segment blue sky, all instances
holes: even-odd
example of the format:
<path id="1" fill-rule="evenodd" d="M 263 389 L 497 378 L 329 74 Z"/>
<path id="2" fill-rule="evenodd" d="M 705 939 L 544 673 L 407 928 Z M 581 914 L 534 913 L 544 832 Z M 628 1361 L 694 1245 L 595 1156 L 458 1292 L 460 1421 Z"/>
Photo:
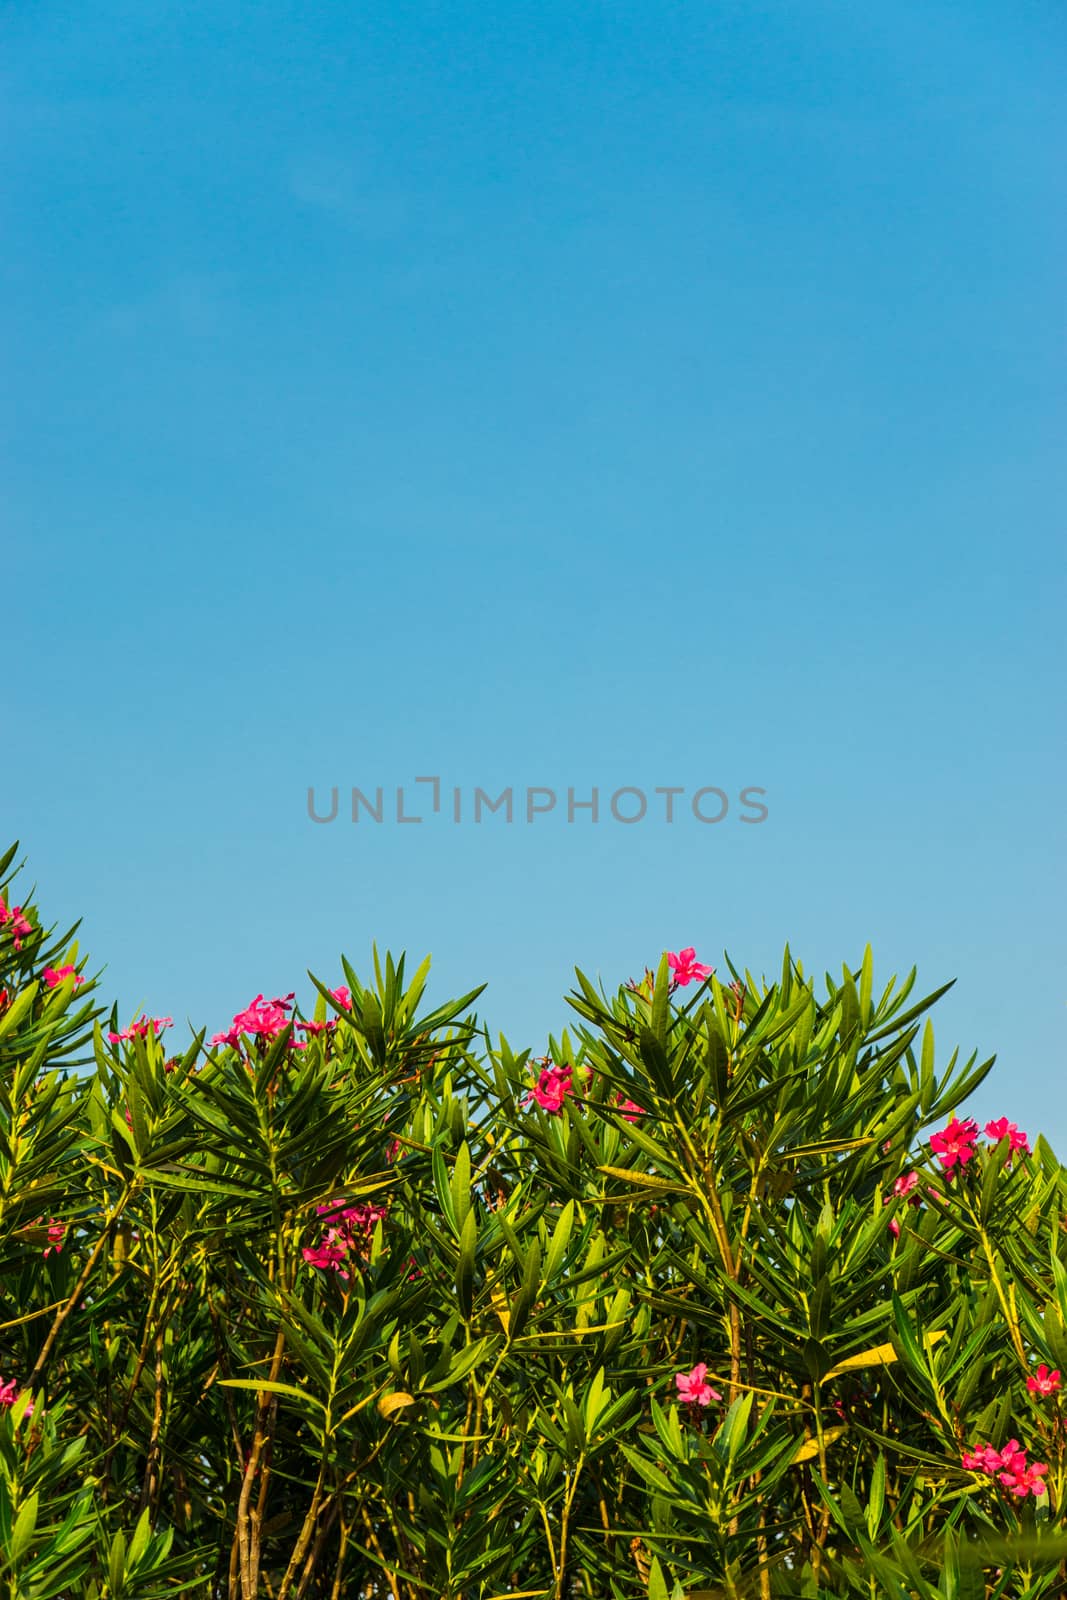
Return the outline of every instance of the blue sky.
<path id="1" fill-rule="evenodd" d="M 489 981 L 482 1014 L 515 1044 L 538 1046 L 563 1023 L 574 964 L 614 985 L 670 947 L 775 973 L 786 939 L 808 969 L 837 972 L 873 943 L 877 982 L 917 964 L 924 989 L 959 980 L 935 1014 L 941 1063 L 955 1045 L 1000 1059 L 973 1109 L 1045 1131 L 1066 1155 L 1063 801 L 1065 79 L 1067 28 L 1059 3 L 610 5 L 60 6 L 46 2 L 3 12 L 2 411 L 5 768 L 0 835 L 20 838 L 46 914 L 73 921 L 119 1005 L 220 1027 L 256 994 L 308 993 L 306 969 L 334 979 L 340 950 L 367 973 L 371 943 L 435 959 L 434 997 Z M 434 774 L 450 789 L 553 787 L 561 805 L 533 823 L 346 822 L 345 793 Z M 735 801 L 724 822 L 613 822 L 606 803 L 621 786 L 722 787 Z M 767 822 L 744 826 L 735 798 L 746 784 L 766 789 Z M 337 823 L 310 823 L 305 793 L 343 790 Z M 566 822 L 565 795 L 597 786 L 603 815 Z"/>

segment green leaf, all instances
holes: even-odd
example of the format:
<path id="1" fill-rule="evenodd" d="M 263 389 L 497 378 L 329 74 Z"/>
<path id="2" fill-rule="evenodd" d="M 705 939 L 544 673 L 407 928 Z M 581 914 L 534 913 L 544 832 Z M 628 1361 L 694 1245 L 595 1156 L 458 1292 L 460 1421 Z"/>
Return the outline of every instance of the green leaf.
<path id="1" fill-rule="evenodd" d="M 670 1600 L 669 1592 L 658 1557 L 653 1556 L 650 1567 L 648 1586 L 648 1600 Z"/>
<path id="2" fill-rule="evenodd" d="M 667 951 L 661 955 L 656 975 L 650 1017 L 650 1031 L 655 1041 L 662 1047 L 666 1045 L 670 1010 L 670 969 Z"/>
<path id="3" fill-rule="evenodd" d="M 471 1158 L 469 1144 L 464 1140 L 460 1145 L 454 1164 L 450 1185 L 454 1216 L 459 1227 L 462 1230 L 470 1210 L 470 1190 Z"/>
<path id="4" fill-rule="evenodd" d="M 442 1147 L 439 1142 L 435 1142 L 431 1154 L 431 1163 L 435 1189 L 440 1208 L 451 1231 L 458 1239 L 460 1230 L 454 1204 L 451 1185 L 445 1163 Z"/>
<path id="5" fill-rule="evenodd" d="M 118 1595 L 124 1592 L 125 1559 L 126 1555 L 126 1539 L 120 1528 L 115 1534 L 111 1543 L 109 1555 L 109 1578 L 110 1588 L 113 1595 Z"/>
<path id="6" fill-rule="evenodd" d="M 36 1530 L 39 1499 L 38 1493 L 32 1493 L 21 1505 L 12 1530 L 10 1548 L 7 1553 L 12 1571 L 17 1571 L 21 1557 L 32 1541 Z"/>
<path id="7" fill-rule="evenodd" d="M 151 1533 L 149 1509 L 146 1507 L 142 1512 L 136 1525 L 129 1549 L 127 1564 L 130 1569 L 135 1568 L 148 1545 Z"/>
<path id="8" fill-rule="evenodd" d="M 321 1401 L 304 1389 L 291 1385 L 275 1381 L 248 1379 L 221 1379 L 217 1381 L 221 1387 L 231 1387 L 254 1391 L 262 1391 L 303 1401 L 325 1412 L 327 1407 Z"/>
<path id="9" fill-rule="evenodd" d="M 886 1463 L 884 1454 L 878 1453 L 871 1476 L 868 1504 L 865 1515 L 866 1526 L 872 1540 L 876 1537 L 880 1528 L 885 1500 L 886 1478 Z"/>
<path id="10" fill-rule="evenodd" d="M 568 1200 L 557 1221 L 550 1240 L 545 1262 L 544 1276 L 546 1283 L 552 1283 L 566 1253 L 572 1231 L 575 1207 L 573 1200 Z"/>
<path id="11" fill-rule="evenodd" d="M 459 1250 L 455 1278 L 457 1301 L 460 1313 L 465 1321 L 470 1321 L 473 1309 L 473 1287 L 475 1260 L 477 1245 L 477 1227 L 475 1213 L 472 1208 L 465 1219 L 459 1241 Z"/>

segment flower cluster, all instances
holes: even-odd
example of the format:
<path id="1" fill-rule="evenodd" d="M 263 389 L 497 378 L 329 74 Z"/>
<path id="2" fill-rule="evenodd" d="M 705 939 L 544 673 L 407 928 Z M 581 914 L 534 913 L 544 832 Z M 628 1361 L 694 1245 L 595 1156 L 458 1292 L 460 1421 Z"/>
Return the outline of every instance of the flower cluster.
<path id="1" fill-rule="evenodd" d="M 931 1149 L 937 1156 L 944 1171 L 951 1176 L 974 1156 L 979 1125 L 972 1119 L 960 1120 L 954 1116 L 943 1130 L 931 1136 L 930 1143 Z M 1009 1160 L 1017 1152 L 1030 1154 L 1030 1146 L 1027 1136 L 1005 1117 L 987 1122 L 984 1131 L 995 1146 L 1006 1138 L 1010 1141 Z"/>
<path id="2" fill-rule="evenodd" d="M 343 1268 L 353 1254 L 362 1259 L 367 1258 L 376 1223 L 387 1215 L 388 1207 L 371 1203 L 348 1205 L 344 1201 L 316 1205 L 316 1214 L 334 1219 L 318 1244 L 301 1250 L 304 1260 L 311 1266 L 320 1270 L 334 1270 L 347 1281 L 350 1275 Z"/>
<path id="3" fill-rule="evenodd" d="M 894 1197 L 899 1198 L 907 1197 L 908 1206 L 917 1207 L 921 1205 L 921 1197 L 914 1192 L 919 1182 L 919 1174 L 913 1170 L 899 1175 L 893 1185 L 892 1194 L 884 1197 L 883 1205 L 889 1204 Z M 900 1224 L 894 1217 L 888 1224 L 889 1232 L 897 1239 L 900 1234 Z"/>
<path id="4" fill-rule="evenodd" d="M 42 1253 L 46 1259 L 51 1252 L 60 1253 L 68 1224 L 50 1217 L 47 1232 L 48 1243 Z"/>
<path id="5" fill-rule="evenodd" d="M 23 908 L 19 905 L 8 907 L 4 898 L 0 895 L 0 927 L 7 926 L 12 936 L 14 948 L 17 952 L 21 950 L 22 940 L 30 935 L 33 931 L 32 925 L 23 913 Z"/>
<path id="6" fill-rule="evenodd" d="M 988 1444 L 962 1454 L 962 1464 L 965 1469 L 982 1472 L 995 1478 L 1017 1498 L 1024 1498 L 1031 1493 L 1037 1498 L 1046 1492 L 1046 1485 L 1041 1481 L 1048 1471 L 1047 1464 L 1037 1462 L 1027 1465 L 1025 1451 L 1016 1439 L 1011 1439 L 1000 1452 Z"/>
<path id="7" fill-rule="evenodd" d="M 1030 1145 L 1026 1134 L 1017 1128 L 1016 1124 L 1003 1117 L 997 1120 L 987 1122 L 984 1130 L 987 1136 L 994 1144 L 998 1144 L 1006 1137 L 1010 1142 L 1008 1163 L 1016 1152 L 1030 1154 Z"/>
<path id="8" fill-rule="evenodd" d="M 625 1120 L 631 1123 L 635 1122 L 637 1117 L 645 1115 L 645 1109 L 633 1101 L 620 1095 L 618 1099 L 618 1108 Z"/>
<path id="9" fill-rule="evenodd" d="M 126 1042 L 136 1038 L 146 1038 L 152 1030 L 156 1038 L 167 1028 L 173 1026 L 173 1018 L 152 1018 L 142 1015 L 121 1032 L 109 1031 L 107 1038 L 112 1043 Z"/>
<path id="10" fill-rule="evenodd" d="M 684 1404 L 702 1407 L 706 1407 L 713 1401 L 721 1401 L 723 1396 L 706 1382 L 707 1364 L 702 1362 L 695 1365 L 689 1373 L 678 1373 L 675 1378 L 679 1400 Z"/>
<path id="11" fill-rule="evenodd" d="M 0 1405 L 12 1406 L 19 1397 L 20 1393 L 13 1378 L 0 1382 Z M 35 1404 L 31 1401 L 27 1408 L 26 1415 L 32 1415 Z"/>
<path id="12" fill-rule="evenodd" d="M 316 1035 L 324 1031 L 329 1032 L 336 1028 L 338 1019 L 334 1017 L 324 1020 L 299 1022 L 295 1026 L 309 1035 Z M 351 995 L 349 989 L 343 985 L 329 991 L 330 995 L 342 1008 L 347 1010 L 351 1008 Z"/>
<path id="13" fill-rule="evenodd" d="M 248 1007 L 235 1015 L 229 1029 L 212 1036 L 212 1045 L 222 1044 L 237 1047 L 245 1034 L 258 1040 L 273 1038 L 280 1034 L 290 1021 L 288 1014 L 292 1007 L 295 995 L 291 992 L 288 996 L 267 1001 L 262 994 L 257 995 Z"/>
<path id="14" fill-rule="evenodd" d="M 560 1065 L 553 1064 L 547 1057 L 541 1060 L 541 1070 L 536 1084 L 525 1098 L 525 1104 L 535 1101 L 541 1109 L 555 1115 L 561 1114 L 566 1095 L 573 1092 L 573 1066 L 568 1064 Z"/>
<path id="15" fill-rule="evenodd" d="M 72 979 L 76 989 L 85 983 L 86 979 L 78 973 L 74 967 L 68 964 L 59 968 L 45 967 L 43 974 L 43 981 L 50 990 L 59 986 L 68 979 Z"/>

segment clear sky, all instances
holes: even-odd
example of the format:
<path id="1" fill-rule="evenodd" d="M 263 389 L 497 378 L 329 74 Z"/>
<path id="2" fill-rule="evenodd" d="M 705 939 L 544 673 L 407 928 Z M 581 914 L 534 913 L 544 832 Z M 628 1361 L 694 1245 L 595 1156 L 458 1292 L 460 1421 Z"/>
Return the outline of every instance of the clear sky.
<path id="1" fill-rule="evenodd" d="M 1067 20 L 1060 0 L 615 4 L 65 4 L 43 1 L 2 10 L 2 467 L 3 839 L 20 838 L 46 914 L 73 921 L 126 1020 L 141 1008 L 220 1028 L 256 994 L 309 993 L 306 969 L 336 980 L 340 950 L 367 974 L 371 944 L 435 957 L 434 997 L 489 981 L 481 1013 L 517 1047 L 559 1031 L 575 964 L 613 986 L 678 947 L 776 973 L 786 939 L 808 969 L 839 971 L 873 943 L 877 984 L 917 963 L 924 989 L 959 980 L 936 1014 L 939 1062 L 956 1046 L 1000 1059 L 974 1110 L 1044 1130 L 1067 1158 L 1067 966 L 1064 935 L 1065 243 Z M 451 821 L 451 799 L 536 785 L 557 791 L 554 813 Z M 348 821 L 350 787 L 386 791 L 382 824 Z M 650 797 L 642 823 L 615 822 L 608 801 L 624 785 Z M 689 797 L 714 785 L 731 801 L 721 824 L 697 822 Z M 342 790 L 336 823 L 308 820 L 307 787 Z M 743 787 L 765 788 L 766 822 L 741 822 Z M 656 787 L 685 789 L 670 825 Z M 598 787 L 602 814 L 565 810 Z"/>

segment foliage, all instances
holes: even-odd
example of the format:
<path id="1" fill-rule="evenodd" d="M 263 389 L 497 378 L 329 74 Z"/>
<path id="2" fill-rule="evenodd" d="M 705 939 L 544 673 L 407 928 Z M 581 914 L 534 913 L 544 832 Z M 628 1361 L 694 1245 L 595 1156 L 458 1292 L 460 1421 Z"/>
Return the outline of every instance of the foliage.
<path id="1" fill-rule="evenodd" d="M 104 1017 L 71 930 L 58 938 L 12 898 L 13 849 L 0 862 L 0 1393 L 0 1590 L 4 1600 L 391 1596 L 396 1600 L 487 1600 L 508 1595 L 665 1600 L 719 1596 L 1038 1597 L 1064 1592 L 1066 1451 L 1058 1369 L 1067 1367 L 1064 1171 L 1046 1143 L 991 1124 L 985 1142 L 954 1114 L 993 1064 L 954 1057 L 938 1072 L 928 998 L 914 999 L 915 974 L 875 995 L 871 954 L 820 992 L 788 951 L 774 984 L 733 969 L 726 987 L 685 952 L 610 995 L 578 973 L 573 1024 L 536 1060 L 487 1034 L 471 1010 L 479 991 L 429 1012 L 422 1005 L 428 970 L 374 955 L 374 983 L 316 984 L 313 1017 L 259 996 L 227 1033 L 169 1054 L 163 1020 Z"/>

